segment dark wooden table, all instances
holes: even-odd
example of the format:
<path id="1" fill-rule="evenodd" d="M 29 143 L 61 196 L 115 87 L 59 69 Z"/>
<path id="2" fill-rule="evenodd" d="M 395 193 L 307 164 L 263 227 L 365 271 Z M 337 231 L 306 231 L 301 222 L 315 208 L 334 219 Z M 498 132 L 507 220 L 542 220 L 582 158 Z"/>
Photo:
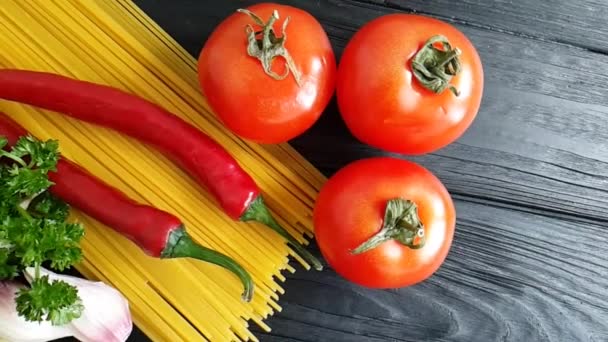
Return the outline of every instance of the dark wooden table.
<path id="1" fill-rule="evenodd" d="M 285 310 L 267 322 L 274 329 L 270 335 L 256 330 L 261 341 L 321 341 L 326 342 L 399 341 L 608 341 L 608 0 L 417 0 L 397 1 L 295 0 L 281 2 L 303 8 L 317 17 L 330 36 L 338 57 L 350 37 L 361 25 L 380 15 L 399 11 L 433 16 L 453 24 L 474 41 L 485 67 L 485 95 L 479 116 L 468 132 L 455 143 L 435 153 L 411 159 L 429 168 L 445 183 L 455 200 L 458 212 L 457 231 L 449 257 L 439 271 L 426 282 L 413 287 L 389 291 L 368 290 L 346 282 L 329 269 L 321 273 L 299 270 L 285 285 L 287 292 L 279 302 Z M 214 0 L 141 0 L 135 1 L 195 57 L 213 28 L 236 9 L 256 1 Z M 382 154 L 355 141 L 346 130 L 333 102 L 315 127 L 292 142 L 293 146 L 328 176 L 354 159 Z M 137 332 L 132 341 L 146 341 Z"/>

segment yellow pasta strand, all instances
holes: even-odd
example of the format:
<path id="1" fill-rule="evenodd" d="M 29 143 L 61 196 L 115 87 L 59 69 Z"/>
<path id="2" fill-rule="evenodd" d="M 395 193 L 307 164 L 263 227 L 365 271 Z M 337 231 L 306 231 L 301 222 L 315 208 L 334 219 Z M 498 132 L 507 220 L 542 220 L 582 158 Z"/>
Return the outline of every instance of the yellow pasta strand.
<path id="1" fill-rule="evenodd" d="M 84 223 L 86 234 L 82 244 L 85 259 L 76 267 L 85 277 L 106 282 L 119 290 L 129 301 L 135 324 L 154 341 L 258 341 L 248 327 L 251 322 L 268 332 L 271 328 L 263 321 L 281 309 L 278 300 L 284 290 L 279 283 L 285 280 L 283 271 L 296 272 L 289 262 L 291 256 L 307 269 L 311 267 L 293 251 L 278 234 L 259 224 L 233 221 L 221 210 L 213 197 L 170 160 L 149 146 L 114 131 L 75 120 L 64 115 L 0 99 L 0 109 L 41 139 L 58 139 L 63 156 L 79 164 L 102 180 L 138 201 L 172 213 L 182 219 L 191 235 L 198 243 L 231 256 L 251 273 L 257 289 L 251 303 L 240 301 L 242 285 L 234 275 L 219 266 L 190 259 L 161 260 L 147 256 L 131 241 L 77 210 L 73 210 L 71 219 Z M 312 210 L 316 196 L 326 178 L 287 144 L 264 146 L 242 140 L 227 130 L 211 111 L 199 88 L 195 59 L 131 1 L 81 0 L 5 0 L 0 7 L 0 44 L 10 47 L 0 55 L 0 67 L 52 72 L 74 78 L 112 86 L 153 101 L 187 121 L 214 139 L 231 153 L 243 168 L 252 175 L 262 190 L 268 205 L 279 222 L 303 243 L 313 236 Z"/>

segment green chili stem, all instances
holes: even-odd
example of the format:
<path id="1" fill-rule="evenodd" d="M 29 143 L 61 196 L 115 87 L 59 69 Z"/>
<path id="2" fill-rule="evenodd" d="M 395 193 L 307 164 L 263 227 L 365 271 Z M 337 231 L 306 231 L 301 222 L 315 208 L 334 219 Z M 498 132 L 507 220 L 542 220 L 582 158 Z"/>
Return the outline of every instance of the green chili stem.
<path id="1" fill-rule="evenodd" d="M 248 302 L 252 299 L 254 291 L 254 286 L 252 278 L 248 272 L 234 260 L 226 255 L 200 245 L 193 241 L 192 239 L 183 228 L 172 231 L 167 242 L 167 246 L 163 252 L 160 258 L 175 258 L 188 257 L 212 263 L 225 268 L 229 270 L 239 277 L 243 285 L 244 289 L 242 296 L 243 300 Z"/>
<path id="2" fill-rule="evenodd" d="M 290 245 L 303 257 L 309 262 L 315 270 L 321 271 L 324 267 L 319 260 L 309 252 L 276 221 L 266 206 L 261 196 L 258 196 L 250 205 L 241 218 L 242 221 L 257 221 L 267 226 L 272 229 L 287 240 Z"/>

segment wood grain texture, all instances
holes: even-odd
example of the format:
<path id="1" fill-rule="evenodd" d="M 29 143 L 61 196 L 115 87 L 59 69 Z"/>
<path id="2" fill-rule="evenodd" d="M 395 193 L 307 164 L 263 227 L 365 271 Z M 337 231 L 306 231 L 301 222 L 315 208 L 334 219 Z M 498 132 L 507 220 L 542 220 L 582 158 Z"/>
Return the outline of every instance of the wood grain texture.
<path id="1" fill-rule="evenodd" d="M 353 33 L 364 23 L 383 14 L 399 11 L 424 13 L 448 21 L 464 32 L 476 46 L 484 64 L 486 85 L 482 107 L 475 123 L 459 141 L 433 154 L 411 158 L 433 171 L 446 185 L 456 201 L 458 216 L 456 238 L 447 261 L 430 280 L 414 287 L 388 291 L 373 291 L 349 284 L 329 269 L 321 273 L 300 270 L 286 282 L 286 294 L 280 301 L 285 310 L 267 322 L 274 329 L 270 335 L 257 331 L 261 341 L 374 341 L 608 341 L 608 55 L 608 2 L 597 0 L 568 1 L 564 0 L 488 0 L 326 1 L 294 0 L 279 2 L 294 5 L 315 14 L 328 33 L 338 57 Z M 185 1 L 139 0 L 135 1 L 195 57 L 213 28 L 236 9 L 257 1 Z M 328 176 L 355 159 L 384 154 L 355 141 L 342 123 L 333 100 L 320 121 L 304 135 L 293 140 L 291 144 Z"/>
<path id="2" fill-rule="evenodd" d="M 608 42 L 603 38 L 608 32 L 606 21 L 608 14 L 608 2 L 600 0 L 565 1 L 559 0 L 521 1 L 497 0 L 492 1 L 476 0 L 436 0 L 432 1 L 418 0 L 356 0 L 352 2 L 368 3 L 379 5 L 400 11 L 426 14 L 461 23 L 466 25 L 527 38 L 532 38 L 577 46 L 593 51 L 608 52 Z"/>
<path id="3" fill-rule="evenodd" d="M 608 303 L 605 299 L 605 282 L 608 272 L 604 265 L 608 262 L 606 240 L 598 244 L 596 233 L 604 229 L 598 225 L 581 224 L 467 202 L 459 201 L 457 208 L 461 216 L 459 227 L 450 257 L 435 276 L 425 283 L 409 288 L 390 291 L 369 291 L 347 283 L 333 273 L 324 272 L 321 276 L 301 271 L 289 280 L 283 312 L 271 321 L 277 335 L 285 334 L 287 338 L 295 337 L 303 341 L 603 341 L 608 340 Z M 569 229 L 578 230 L 576 241 L 568 246 L 557 241 L 570 241 Z"/>

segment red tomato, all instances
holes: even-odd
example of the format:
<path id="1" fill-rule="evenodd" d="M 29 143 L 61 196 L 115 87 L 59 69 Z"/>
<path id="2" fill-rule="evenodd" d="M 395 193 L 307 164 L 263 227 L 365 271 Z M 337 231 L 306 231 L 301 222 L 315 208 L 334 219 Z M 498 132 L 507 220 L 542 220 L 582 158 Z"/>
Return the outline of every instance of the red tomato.
<path id="1" fill-rule="evenodd" d="M 483 91 L 484 77 L 480 58 L 471 42 L 459 31 L 447 23 L 419 15 L 394 14 L 380 17 L 370 22 L 360 29 L 347 44 L 340 61 L 337 79 L 337 98 L 340 111 L 347 126 L 354 136 L 364 143 L 388 151 L 407 154 L 418 154 L 429 153 L 445 146 L 460 137 L 470 125 L 476 116 L 479 109 Z M 442 44 L 425 44 L 432 36 L 441 35 L 447 38 L 453 52 L 450 56 L 447 72 L 445 67 L 434 69 L 433 65 L 441 58 L 446 58 Z M 423 53 L 417 56 L 425 63 L 417 64 L 418 75 L 423 64 L 425 71 L 432 73 L 432 78 L 422 77 L 430 86 L 436 86 L 437 93 L 423 86 L 414 73 L 414 57 L 424 48 Z M 461 53 L 457 58 L 460 63 L 460 70 L 455 74 L 454 56 L 457 48 Z M 461 93 L 457 96 L 448 89 L 441 91 L 448 83 Z"/>
<path id="2" fill-rule="evenodd" d="M 434 273 L 445 260 L 452 242 L 455 226 L 455 208 L 448 192 L 440 181 L 431 172 L 415 163 L 390 157 L 375 157 L 357 161 L 344 167 L 331 177 L 322 188 L 315 204 L 314 213 L 315 236 L 323 256 L 338 274 L 355 283 L 371 288 L 395 288 L 407 286 L 423 281 Z M 413 248 L 393 237 L 362 253 L 355 253 L 357 248 L 381 232 L 383 226 L 398 227 L 397 235 L 409 234 Z M 410 200 L 417 207 L 411 207 L 409 216 L 402 210 L 392 211 L 394 220 L 389 217 L 385 218 L 385 212 L 391 199 L 398 199 L 402 202 Z"/>
<path id="3" fill-rule="evenodd" d="M 210 107 L 227 127 L 239 136 L 261 143 L 281 143 L 298 136 L 312 126 L 320 116 L 330 100 L 335 89 L 336 64 L 334 52 L 325 31 L 315 18 L 301 9 L 272 3 L 262 3 L 247 8 L 252 14 L 238 12 L 231 15 L 220 24 L 209 37 L 202 50 L 198 62 L 199 80 Z M 283 37 L 283 26 L 287 17 L 290 21 L 285 29 L 286 38 L 284 47 L 293 61 L 293 69 L 288 68 L 285 57 L 274 56 L 267 72 L 263 66 L 261 56 L 270 54 L 262 53 L 255 41 L 263 36 L 261 23 L 257 23 L 251 16 L 256 14 L 266 25 L 276 9 L 279 19 L 267 27 L 274 29 L 269 35 L 270 39 Z M 248 34 L 255 35 L 252 52 L 261 58 L 248 55 Z M 280 39 L 275 39 L 274 48 L 280 47 Z M 272 73 L 277 74 L 276 79 L 272 77 Z"/>

